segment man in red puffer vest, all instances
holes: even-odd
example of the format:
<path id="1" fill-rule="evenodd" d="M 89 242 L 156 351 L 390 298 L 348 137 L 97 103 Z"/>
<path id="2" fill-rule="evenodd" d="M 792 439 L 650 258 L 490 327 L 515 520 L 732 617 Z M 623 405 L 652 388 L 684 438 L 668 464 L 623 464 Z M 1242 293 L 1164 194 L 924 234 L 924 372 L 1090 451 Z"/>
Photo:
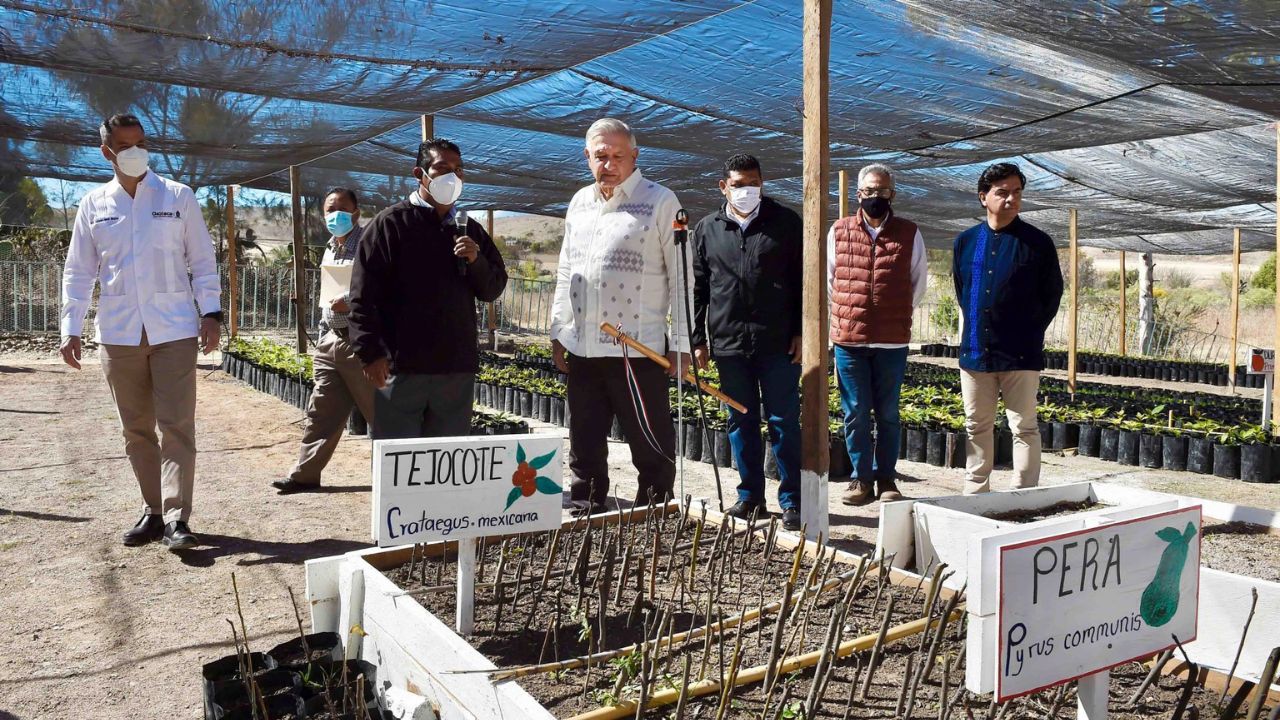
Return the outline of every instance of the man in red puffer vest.
<path id="1" fill-rule="evenodd" d="M 878 497 L 884 502 L 902 499 L 896 484 L 896 465 L 900 443 L 899 396 L 905 370 L 914 307 L 924 295 L 927 279 L 927 260 L 922 236 L 915 224 L 892 213 L 891 207 L 895 192 L 890 169 L 876 163 L 860 169 L 858 181 L 859 212 L 836 221 L 828 235 L 828 277 L 831 306 L 831 332 L 844 419 L 845 442 L 853 469 L 851 486 L 841 499 L 847 505 L 862 505 Z"/>

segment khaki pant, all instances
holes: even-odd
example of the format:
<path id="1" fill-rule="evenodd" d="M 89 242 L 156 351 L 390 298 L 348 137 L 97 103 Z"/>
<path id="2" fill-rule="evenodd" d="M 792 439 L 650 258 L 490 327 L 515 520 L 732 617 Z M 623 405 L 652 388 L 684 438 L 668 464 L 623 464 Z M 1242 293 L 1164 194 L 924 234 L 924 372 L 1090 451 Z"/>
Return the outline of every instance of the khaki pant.
<path id="1" fill-rule="evenodd" d="M 125 441 L 125 450 L 140 488 L 145 512 L 162 516 L 165 523 L 188 520 L 191 513 L 196 452 L 195 439 L 196 375 L 197 339 L 189 338 L 153 345 L 149 345 L 144 329 L 140 346 L 102 344 L 102 367 L 116 405 Z M 157 424 L 161 435 L 157 440 Z"/>
<path id="2" fill-rule="evenodd" d="M 307 410 L 307 424 L 304 433 L 299 457 L 288 477 L 299 484 L 319 485 L 322 471 L 330 460 L 340 439 L 353 406 L 357 407 L 372 428 L 374 420 L 374 389 L 363 374 L 361 361 L 354 353 L 347 339 L 331 331 L 322 336 L 313 353 L 314 388 Z"/>
<path id="3" fill-rule="evenodd" d="M 1038 371 L 972 372 L 961 369 L 961 387 L 966 418 L 967 444 L 966 479 L 963 494 L 987 492 L 990 488 L 989 480 L 995 456 L 993 431 L 998 398 L 1003 397 L 1010 429 L 1013 434 L 1013 464 L 1015 475 L 1014 488 L 1035 487 L 1039 481 L 1041 444 L 1036 415 L 1036 405 L 1039 377 Z"/>

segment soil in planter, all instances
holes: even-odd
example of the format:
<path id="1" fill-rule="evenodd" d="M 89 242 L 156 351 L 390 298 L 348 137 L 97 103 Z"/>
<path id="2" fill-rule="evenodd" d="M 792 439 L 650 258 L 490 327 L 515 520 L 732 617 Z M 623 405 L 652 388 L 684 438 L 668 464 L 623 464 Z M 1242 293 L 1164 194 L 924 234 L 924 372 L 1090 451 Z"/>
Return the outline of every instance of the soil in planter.
<path id="1" fill-rule="evenodd" d="M 679 633 L 779 600 L 795 560 L 795 551 L 776 546 L 765 556 L 767 531 L 754 533 L 749 541 L 744 526 L 735 533 L 707 522 L 700 535 L 696 564 L 690 547 L 696 534 L 697 515 L 682 524 L 676 511 L 662 518 L 655 516 L 620 530 L 616 527 L 560 531 L 555 560 L 547 564 L 551 534 L 534 534 L 507 541 L 505 561 L 501 546 L 487 543 L 482 552 L 485 577 L 478 581 L 472 644 L 501 669 L 569 659 L 594 651 L 623 648 L 657 636 Z M 566 717 L 637 696 L 640 654 L 631 652 L 582 668 L 532 674 L 516 680 L 555 716 Z M 722 660 L 727 668 L 740 641 L 742 669 L 766 663 L 779 613 L 769 611 L 762 621 L 752 619 L 709 640 L 699 638 L 656 651 L 653 692 L 680 682 L 685 655 L 690 658 L 691 678 L 720 676 Z M 927 590 L 884 583 L 874 569 L 863 577 L 850 602 L 844 639 L 877 632 L 890 596 L 894 597 L 893 626 L 922 617 Z M 447 625 L 454 621 L 453 562 L 419 558 L 411 572 L 409 563 L 386 573 Z M 852 577 L 844 585 L 806 600 L 784 624 L 780 645 L 792 644 L 786 656 L 820 648 L 832 615 Z M 855 565 L 801 558 L 797 585 L 817 585 L 855 571 Z M 492 584 L 501 561 L 505 603 L 499 604 Z M 658 614 L 673 617 L 669 631 L 660 634 L 652 627 Z M 651 561 L 654 537 L 661 540 L 656 576 Z M 626 547 L 634 552 L 625 577 L 620 573 Z M 614 548 L 612 574 L 603 573 L 609 549 Z M 541 592 L 541 578 L 549 570 L 552 578 Z M 642 573 L 634 557 L 642 553 L 646 562 Z M 581 550 L 589 542 L 589 555 Z"/>
<path id="2" fill-rule="evenodd" d="M 1051 518 L 1103 509 L 1111 506 L 1091 500 L 1080 502 L 1062 502 L 1042 508 L 1026 510 L 1016 510 L 998 513 L 986 514 L 982 516 L 992 520 L 1021 524 L 1030 523 Z"/>
<path id="3" fill-rule="evenodd" d="M 1280 555 L 1280 534 L 1272 534 L 1267 527 L 1243 522 L 1227 522 L 1229 523 L 1205 524 L 1202 529 L 1201 564 L 1209 568 L 1280 583 L 1280 566 L 1275 561 Z"/>

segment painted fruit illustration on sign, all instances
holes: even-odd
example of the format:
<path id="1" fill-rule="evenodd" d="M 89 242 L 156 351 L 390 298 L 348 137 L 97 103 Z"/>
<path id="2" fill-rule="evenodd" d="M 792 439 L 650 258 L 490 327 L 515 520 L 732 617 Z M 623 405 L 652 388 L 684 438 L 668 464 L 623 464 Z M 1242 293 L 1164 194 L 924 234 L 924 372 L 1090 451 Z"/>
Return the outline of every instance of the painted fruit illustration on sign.
<path id="1" fill-rule="evenodd" d="M 1194 524 L 1189 522 L 1181 534 L 1175 527 L 1167 527 L 1157 531 L 1156 535 L 1168 544 L 1162 555 L 1154 578 L 1144 591 L 1141 598 L 1140 613 L 1143 620 L 1152 627 L 1159 627 L 1169 622 L 1177 612 L 1179 604 L 1181 577 L 1187 558 L 1190 541 L 1196 536 L 1197 532 Z"/>
<path id="2" fill-rule="evenodd" d="M 509 510 L 518 499 L 531 496 L 536 492 L 558 495 L 562 493 L 562 488 L 549 478 L 538 474 L 538 470 L 546 466 L 555 456 L 558 450 L 553 450 L 545 455 L 528 460 L 523 445 L 518 443 L 517 448 L 517 468 L 513 474 L 512 479 L 513 488 L 509 493 L 504 511 Z"/>

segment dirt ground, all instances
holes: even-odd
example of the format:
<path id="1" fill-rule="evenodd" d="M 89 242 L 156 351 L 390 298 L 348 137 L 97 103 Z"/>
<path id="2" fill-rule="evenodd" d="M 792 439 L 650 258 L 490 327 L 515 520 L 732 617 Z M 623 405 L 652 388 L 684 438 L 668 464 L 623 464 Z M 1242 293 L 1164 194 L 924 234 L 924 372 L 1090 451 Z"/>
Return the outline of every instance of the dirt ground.
<path id="1" fill-rule="evenodd" d="M 368 546 L 370 444 L 363 438 L 344 439 L 325 477 L 326 493 L 279 497 L 267 485 L 287 472 L 301 434 L 302 412 L 243 386 L 216 370 L 216 357 L 202 358 L 197 415 L 198 473 L 192 529 L 201 536 L 204 546 L 179 556 L 156 544 L 140 548 L 122 547 L 119 535 L 137 520 L 140 501 L 123 449 L 114 409 L 97 361 L 89 357 L 82 372 L 71 371 L 51 357 L 31 353 L 0 355 L 0 561 L 8 574 L 0 598 L 0 719 L 199 718 L 201 713 L 200 665 L 231 652 L 229 620 L 236 614 L 231 575 L 235 573 L 253 648 L 263 650 L 297 633 L 286 587 L 305 597 L 304 560 Z M 1045 456 L 1043 473 L 1046 484 L 1098 479 L 1270 508 L 1280 507 L 1280 485 L 1252 485 L 1178 473 L 1138 470 L 1090 459 Z M 839 503 L 840 483 L 830 489 L 832 538 L 845 549 L 868 553 L 874 544 L 878 507 L 848 508 Z M 911 497 L 953 494 L 960 489 L 962 472 L 903 462 L 904 492 Z M 634 494 L 634 478 L 625 444 L 612 443 L 610 463 L 620 497 Z M 685 462 L 684 493 L 715 498 L 716 490 L 709 466 Z M 732 502 L 736 473 L 721 472 L 726 502 Z M 1009 472 L 997 470 L 996 487 L 1006 486 Z"/>

